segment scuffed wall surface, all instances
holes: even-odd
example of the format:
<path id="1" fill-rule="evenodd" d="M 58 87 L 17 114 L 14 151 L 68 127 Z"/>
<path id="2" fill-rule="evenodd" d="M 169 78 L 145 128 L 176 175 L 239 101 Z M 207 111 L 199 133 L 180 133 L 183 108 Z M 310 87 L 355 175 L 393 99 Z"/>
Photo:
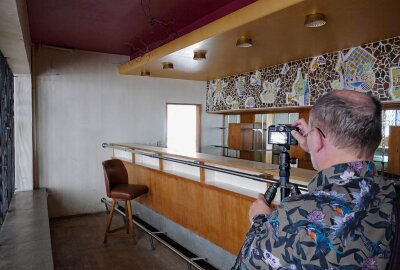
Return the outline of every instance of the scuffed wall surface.
<path id="1" fill-rule="evenodd" d="M 222 126 L 222 115 L 205 114 L 205 82 L 165 79 L 118 75 L 116 65 L 127 61 L 129 57 L 123 56 L 77 51 L 60 50 L 43 47 L 39 47 L 34 53 L 35 71 L 36 126 L 37 148 L 36 157 L 39 186 L 48 190 L 49 213 L 51 217 L 64 216 L 103 211 L 104 207 L 99 200 L 105 196 L 105 185 L 101 162 L 111 157 L 113 150 L 100 147 L 105 142 L 127 142 L 147 144 L 154 144 L 158 141 L 165 146 L 166 122 L 166 103 L 202 104 L 202 152 L 211 153 L 217 149 L 211 144 L 220 144 L 221 132 L 215 127 Z"/>

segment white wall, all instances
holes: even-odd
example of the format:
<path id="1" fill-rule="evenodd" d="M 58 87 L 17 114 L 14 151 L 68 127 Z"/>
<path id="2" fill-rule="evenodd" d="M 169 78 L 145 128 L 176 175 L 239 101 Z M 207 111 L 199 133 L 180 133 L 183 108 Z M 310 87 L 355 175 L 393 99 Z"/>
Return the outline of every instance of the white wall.
<path id="1" fill-rule="evenodd" d="M 34 52 L 34 72 L 36 81 L 37 133 L 37 163 L 39 185 L 49 189 L 49 213 L 51 217 L 70 215 L 100 211 L 104 209 L 99 200 L 105 195 L 105 188 L 101 162 L 111 156 L 111 150 L 101 148 L 102 142 L 121 142 L 154 143 L 159 140 L 165 143 L 166 102 L 202 104 L 202 152 L 215 153 L 216 149 L 208 145 L 221 143 L 221 134 L 215 127 L 222 126 L 222 116 L 204 113 L 206 83 L 202 82 L 118 75 L 116 65 L 128 61 L 127 57 L 123 56 L 77 51 L 72 51 L 43 47 L 37 47 Z"/>
<path id="2" fill-rule="evenodd" d="M 31 75 L 20 75 L 14 77 L 14 119 L 15 151 L 15 183 L 16 191 L 24 191 L 33 189 L 33 156 L 32 133 L 32 92 Z"/>

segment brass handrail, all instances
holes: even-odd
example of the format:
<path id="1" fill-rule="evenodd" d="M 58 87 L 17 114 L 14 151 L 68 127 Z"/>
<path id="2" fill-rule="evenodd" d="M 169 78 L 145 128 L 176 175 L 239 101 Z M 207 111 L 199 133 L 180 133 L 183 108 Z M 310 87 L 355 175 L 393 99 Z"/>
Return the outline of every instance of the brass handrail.
<path id="1" fill-rule="evenodd" d="M 228 169 L 210 165 L 203 164 L 198 161 L 190 161 L 174 158 L 163 156 L 156 154 L 152 154 L 145 152 L 137 150 L 131 149 L 130 148 L 112 144 L 104 143 L 102 145 L 103 149 L 107 147 L 121 150 L 154 158 L 170 161 L 187 165 L 206 169 L 224 173 L 232 175 L 238 176 L 260 182 L 271 184 L 275 184 L 279 183 L 279 180 L 268 177 L 264 175 L 255 175 Z M 308 185 L 296 184 L 300 190 L 308 192 Z"/>

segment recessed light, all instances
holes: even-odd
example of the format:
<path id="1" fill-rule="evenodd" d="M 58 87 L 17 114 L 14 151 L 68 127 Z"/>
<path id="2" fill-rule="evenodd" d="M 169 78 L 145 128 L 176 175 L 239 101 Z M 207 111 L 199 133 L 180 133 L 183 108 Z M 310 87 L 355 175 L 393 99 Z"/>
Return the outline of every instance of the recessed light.
<path id="1" fill-rule="evenodd" d="M 193 59 L 197 61 L 201 61 L 206 59 L 206 55 L 207 51 L 203 50 L 197 50 L 199 51 L 194 51 L 194 54 Z"/>
<path id="2" fill-rule="evenodd" d="M 248 37 L 244 36 L 243 36 L 239 38 L 238 37 L 236 44 L 237 47 L 245 48 L 253 46 L 252 45 L 252 39 Z"/>
<path id="3" fill-rule="evenodd" d="M 174 69 L 174 67 L 173 63 L 169 62 L 164 62 L 162 63 L 163 69 Z"/>
<path id="4" fill-rule="evenodd" d="M 147 71 L 141 71 L 140 77 L 141 76 L 150 76 L 150 71 L 145 70 Z"/>
<path id="5" fill-rule="evenodd" d="M 321 13 L 317 13 L 315 14 L 310 14 L 306 15 L 304 25 L 307 27 L 313 28 L 320 27 L 326 24 L 326 22 L 325 15 Z"/>

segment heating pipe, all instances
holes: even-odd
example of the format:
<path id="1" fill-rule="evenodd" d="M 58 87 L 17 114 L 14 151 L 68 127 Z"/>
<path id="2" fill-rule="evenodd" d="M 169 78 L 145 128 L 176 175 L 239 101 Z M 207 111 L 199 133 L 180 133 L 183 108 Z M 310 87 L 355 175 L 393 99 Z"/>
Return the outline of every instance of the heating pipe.
<path id="1" fill-rule="evenodd" d="M 150 236 L 151 243 L 152 249 L 154 249 L 154 245 L 153 244 L 152 239 L 156 239 L 159 242 L 164 245 L 183 259 L 189 264 L 189 270 L 191 265 L 192 266 L 200 270 L 205 270 L 194 262 L 194 261 L 199 260 L 205 260 L 206 258 L 207 257 L 189 258 L 187 257 L 179 251 L 159 237 L 156 235 L 161 233 L 163 232 L 153 232 L 149 230 L 139 223 L 137 222 L 132 218 L 134 224 Z M 112 203 L 105 198 L 102 198 L 100 201 L 106 205 L 106 208 L 111 207 L 112 207 Z M 126 216 L 125 212 L 123 212 L 119 209 L 120 205 L 117 205 L 115 209 L 115 210 L 123 216 Z"/>

